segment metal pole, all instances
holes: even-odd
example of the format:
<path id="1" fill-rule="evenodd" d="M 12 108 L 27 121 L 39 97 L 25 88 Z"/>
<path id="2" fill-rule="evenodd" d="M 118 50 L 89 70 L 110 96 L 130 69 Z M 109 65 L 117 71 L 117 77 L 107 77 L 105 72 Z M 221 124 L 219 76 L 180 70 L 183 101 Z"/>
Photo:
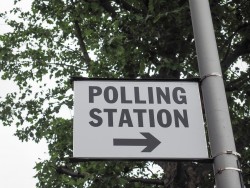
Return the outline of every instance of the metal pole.
<path id="1" fill-rule="evenodd" d="M 202 81 L 201 85 L 206 115 L 206 121 L 207 121 L 209 137 L 211 149 L 211 154 L 214 159 L 214 169 L 216 188 L 242 188 L 240 171 L 238 163 L 238 154 L 236 150 L 231 124 L 223 81 L 218 53 L 214 32 L 210 9 L 208 0 L 189 0 L 193 27 L 200 74 Z"/>

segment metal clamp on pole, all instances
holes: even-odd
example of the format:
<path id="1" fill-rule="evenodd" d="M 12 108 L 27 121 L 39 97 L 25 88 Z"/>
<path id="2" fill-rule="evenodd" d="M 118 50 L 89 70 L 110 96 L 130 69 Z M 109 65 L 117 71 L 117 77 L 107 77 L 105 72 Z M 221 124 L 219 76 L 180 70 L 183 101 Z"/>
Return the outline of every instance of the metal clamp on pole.
<path id="1" fill-rule="evenodd" d="M 237 171 L 241 173 L 243 171 L 241 169 L 233 167 L 226 167 L 224 168 L 218 169 L 216 173 L 215 174 L 215 175 L 220 174 L 225 170 L 232 170 Z"/>
<path id="2" fill-rule="evenodd" d="M 230 150 L 226 150 L 228 151 L 222 152 L 217 154 L 212 157 L 213 159 L 221 155 L 225 154 L 234 155 L 238 157 L 241 157 L 241 154 L 235 151 Z"/>
<path id="3" fill-rule="evenodd" d="M 222 75 L 218 73 L 214 72 L 216 73 L 211 73 L 203 76 L 200 81 L 202 83 L 204 79 L 209 78 L 207 77 L 215 76 L 222 77 Z"/>

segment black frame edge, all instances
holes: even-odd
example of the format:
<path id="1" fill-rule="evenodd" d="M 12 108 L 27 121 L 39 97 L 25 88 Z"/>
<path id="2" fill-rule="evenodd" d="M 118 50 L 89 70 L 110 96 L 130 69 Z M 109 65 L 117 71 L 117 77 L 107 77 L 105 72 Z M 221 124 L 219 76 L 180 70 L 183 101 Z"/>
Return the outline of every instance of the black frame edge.
<path id="1" fill-rule="evenodd" d="M 197 159 L 178 159 L 160 158 L 153 158 L 147 159 L 133 158 L 129 159 L 125 158 L 106 158 L 107 159 L 99 158 L 89 158 L 69 157 L 69 161 L 72 163 L 84 162 L 91 161 L 161 161 L 178 162 L 191 162 L 208 163 L 213 163 L 214 159 L 213 158 Z"/>
<path id="2" fill-rule="evenodd" d="M 84 81 L 91 80 L 96 81 L 94 80 L 99 81 L 153 81 L 151 82 L 156 81 L 182 81 L 186 82 L 184 81 L 191 82 L 200 82 L 200 78 L 198 77 L 191 78 L 185 79 L 178 79 L 168 78 L 170 79 L 166 78 L 165 79 L 155 78 L 145 78 L 147 79 L 143 78 L 134 79 L 124 78 L 96 78 L 80 77 L 71 77 L 71 82 L 78 81 Z"/>

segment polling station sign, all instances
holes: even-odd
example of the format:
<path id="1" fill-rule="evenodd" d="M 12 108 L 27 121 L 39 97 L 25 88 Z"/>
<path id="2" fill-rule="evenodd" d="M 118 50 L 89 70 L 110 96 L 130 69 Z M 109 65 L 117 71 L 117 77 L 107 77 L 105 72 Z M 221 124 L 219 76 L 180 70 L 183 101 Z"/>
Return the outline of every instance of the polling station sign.
<path id="1" fill-rule="evenodd" d="M 73 158 L 98 159 L 208 159 L 207 145 L 200 100 L 199 86 L 198 82 L 183 80 L 174 81 L 160 80 L 120 80 L 90 79 L 76 79 L 74 82 L 74 108 L 73 143 Z"/>

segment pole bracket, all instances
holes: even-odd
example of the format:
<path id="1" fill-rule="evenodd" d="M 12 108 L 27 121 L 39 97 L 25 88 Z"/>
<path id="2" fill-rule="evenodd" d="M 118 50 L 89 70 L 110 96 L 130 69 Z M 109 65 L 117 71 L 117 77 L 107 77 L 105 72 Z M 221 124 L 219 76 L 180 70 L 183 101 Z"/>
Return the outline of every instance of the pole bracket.
<path id="1" fill-rule="evenodd" d="M 213 159 L 221 155 L 225 154 L 234 155 L 240 158 L 241 156 L 241 154 L 235 151 L 230 150 L 226 150 L 228 151 L 221 152 L 217 154 L 212 157 Z"/>
<path id="2" fill-rule="evenodd" d="M 202 77 L 201 77 L 200 81 L 202 84 L 203 80 L 204 80 L 209 77 L 214 76 L 221 77 L 223 76 L 219 73 L 216 72 L 212 73 L 205 75 Z"/>
<path id="3" fill-rule="evenodd" d="M 232 170 L 237 171 L 241 173 L 243 171 L 241 169 L 233 167 L 224 167 L 226 168 L 222 168 L 218 169 L 216 173 L 215 174 L 215 175 L 220 174 L 224 171 L 227 170 Z"/>

